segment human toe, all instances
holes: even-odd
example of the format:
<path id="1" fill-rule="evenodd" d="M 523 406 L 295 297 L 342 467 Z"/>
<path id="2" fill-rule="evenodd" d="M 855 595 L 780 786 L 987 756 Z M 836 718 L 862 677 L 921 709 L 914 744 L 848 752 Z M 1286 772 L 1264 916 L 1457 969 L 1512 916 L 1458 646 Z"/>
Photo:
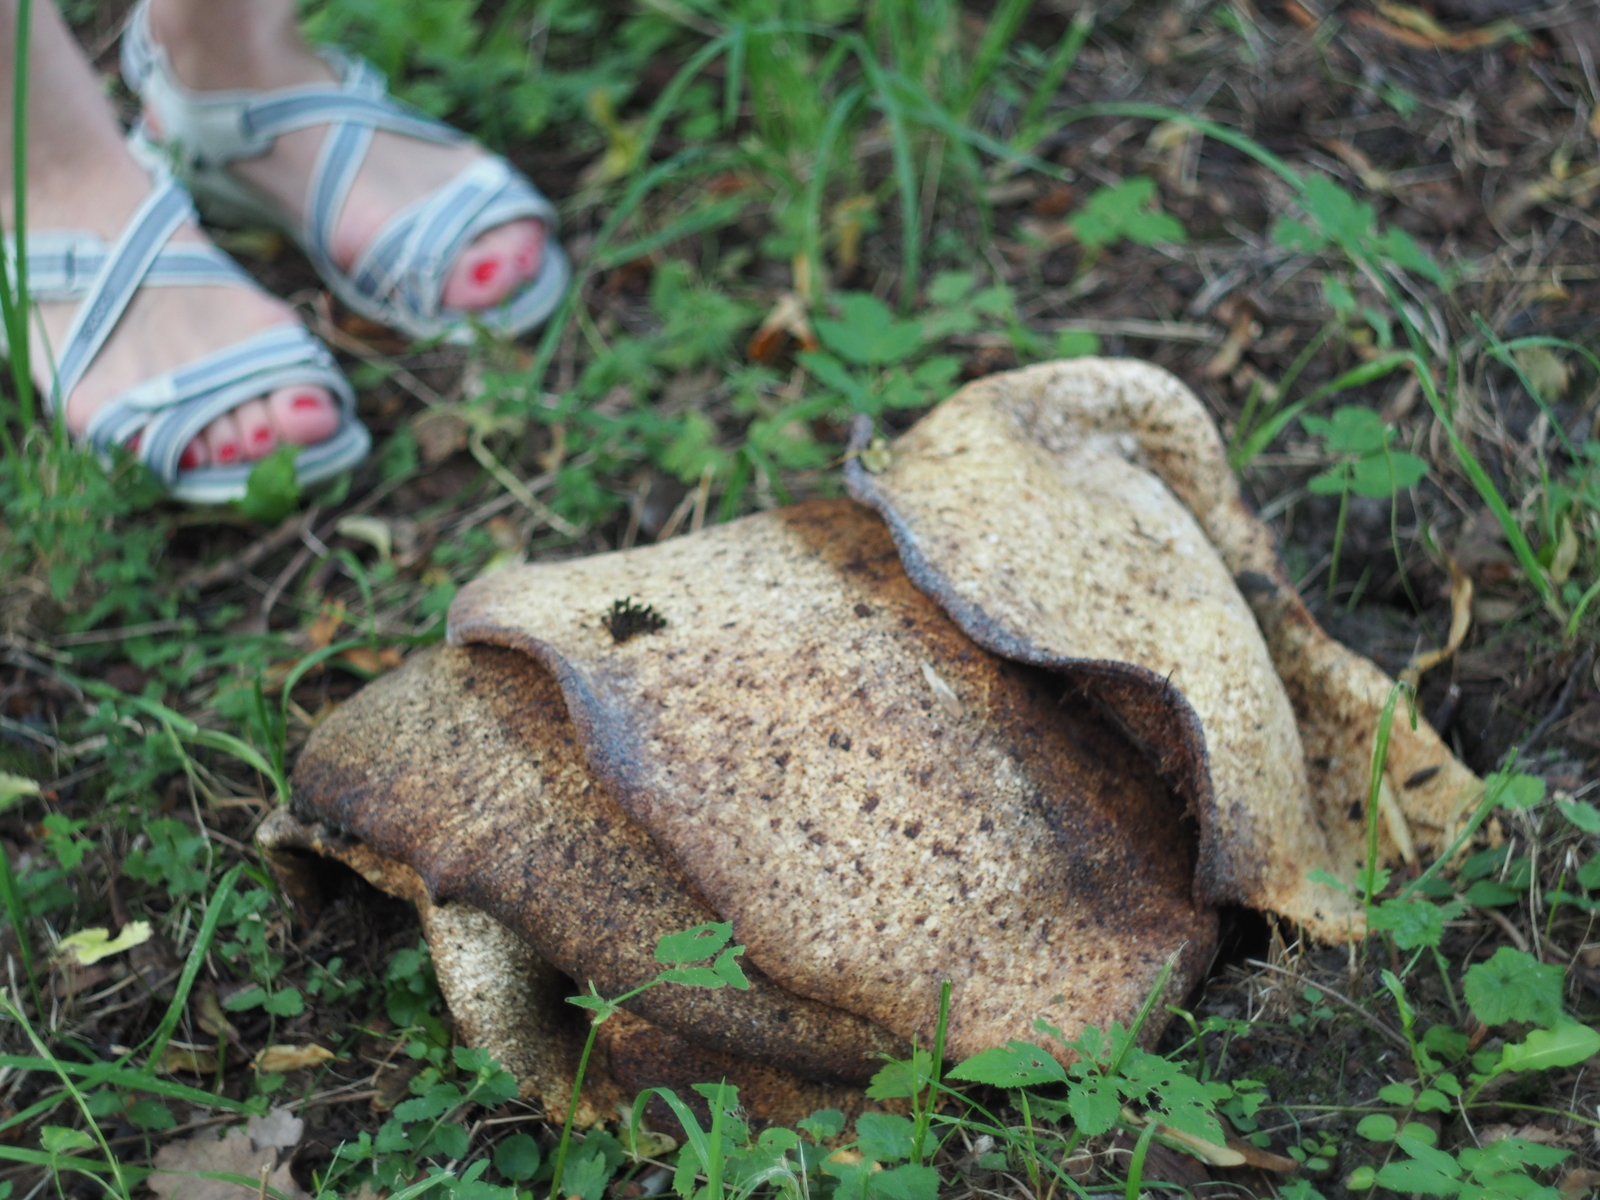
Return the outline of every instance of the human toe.
<path id="1" fill-rule="evenodd" d="M 270 395 L 265 406 L 279 440 L 297 445 L 309 445 L 325 440 L 337 431 L 339 423 L 338 409 L 330 392 L 320 387 L 301 386 L 278 390 Z"/>
<path id="2" fill-rule="evenodd" d="M 463 252 L 448 278 L 441 298 L 445 307 L 464 310 L 484 309 L 500 304 L 517 289 L 536 277 L 542 264 L 545 231 L 542 222 L 528 218 L 501 225 L 480 236 Z"/>
<path id="3" fill-rule="evenodd" d="M 253 400 L 240 405 L 232 414 L 240 430 L 241 452 L 244 459 L 252 461 L 264 458 L 275 449 L 279 441 L 267 404 L 259 400 Z"/>
<path id="4" fill-rule="evenodd" d="M 230 412 L 218 417 L 207 426 L 202 435 L 206 443 L 209 461 L 217 465 L 226 466 L 242 462 L 244 457 L 241 430 Z"/>

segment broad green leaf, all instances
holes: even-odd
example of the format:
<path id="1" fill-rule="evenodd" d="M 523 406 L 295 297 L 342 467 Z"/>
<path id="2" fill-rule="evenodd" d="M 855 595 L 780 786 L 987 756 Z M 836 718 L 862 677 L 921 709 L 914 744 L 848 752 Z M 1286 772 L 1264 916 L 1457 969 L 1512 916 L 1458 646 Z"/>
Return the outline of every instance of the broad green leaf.
<path id="1" fill-rule="evenodd" d="M 264 524 L 276 524 L 299 505 L 301 493 L 295 469 L 295 461 L 303 447 L 286 443 L 257 462 L 247 477 L 245 497 L 233 503 L 243 515 Z"/>
<path id="2" fill-rule="evenodd" d="M 303 996 L 298 988 L 288 987 L 267 996 L 262 1003 L 263 1009 L 271 1015 L 288 1017 L 299 1016 L 304 1010 Z"/>
<path id="3" fill-rule="evenodd" d="M 839 1109 L 822 1109 L 814 1112 L 808 1117 L 796 1122 L 796 1127 L 808 1134 L 818 1143 L 838 1135 L 845 1126 L 846 1118 Z"/>
<path id="4" fill-rule="evenodd" d="M 1142 245 L 1150 245 L 1160 242 L 1182 243 L 1186 237 L 1182 224 L 1170 216 L 1147 208 L 1154 198 L 1155 182 L 1148 177 L 1134 176 L 1112 187 L 1099 189 L 1068 222 L 1081 244 L 1090 251 L 1110 244 L 1123 237 Z"/>
<path id="5" fill-rule="evenodd" d="M 1057 358 L 1066 359 L 1100 354 L 1101 346 L 1099 335 L 1091 331 L 1067 329 L 1059 332 L 1054 347 L 1054 353 Z"/>
<path id="6" fill-rule="evenodd" d="M 1416 1142 L 1429 1146 L 1437 1145 L 1438 1135 L 1432 1127 L 1418 1122 L 1407 1122 L 1399 1131 L 1396 1140 L 1401 1143 Z"/>
<path id="7" fill-rule="evenodd" d="M 883 302 L 870 294 L 855 292 L 837 296 L 841 319 L 813 318 L 813 328 L 825 347 L 845 360 L 860 365 L 883 365 L 900 362 L 916 353 L 922 345 L 923 333 L 919 322 L 899 320 Z"/>
<path id="8" fill-rule="evenodd" d="M 1586 833 L 1600 833 L 1600 809 L 1596 809 L 1594 805 L 1586 801 L 1575 801 L 1557 798 L 1556 805 L 1566 819 L 1577 828 Z M 3 780 L 0 780 L 0 789 L 3 789 Z"/>
<path id="9" fill-rule="evenodd" d="M 947 1074 L 951 1078 L 1009 1088 L 1015 1088 L 1064 1081 L 1067 1073 L 1049 1052 L 1034 1044 L 1012 1040 L 1003 1048 L 997 1047 L 982 1052 L 962 1062 Z"/>
<path id="10" fill-rule="evenodd" d="M 1455 1195 L 1461 1188 L 1460 1182 L 1451 1175 L 1432 1166 L 1412 1159 L 1388 1162 L 1377 1171 L 1375 1181 L 1378 1185 L 1403 1194 L 1419 1194 L 1441 1196 Z"/>
<path id="11" fill-rule="evenodd" d="M 916 1049 L 911 1061 L 890 1061 L 873 1076 L 866 1093 L 869 1099 L 912 1098 L 932 1082 L 932 1056 L 927 1051 Z"/>
<path id="12" fill-rule="evenodd" d="M 1551 1027 L 1561 1018 L 1561 1001 L 1564 972 L 1560 966 L 1540 963 L 1529 954 L 1503 945 L 1488 961 L 1468 967 L 1464 980 L 1464 993 L 1475 1014 L 1487 1025 L 1518 1021 Z"/>
<path id="13" fill-rule="evenodd" d="M 178 1122 L 171 1111 L 164 1103 L 148 1098 L 137 1101 L 129 1106 L 126 1113 L 128 1120 L 138 1128 L 150 1131 L 159 1131 L 173 1128 Z"/>
<path id="14" fill-rule="evenodd" d="M 1521 897 L 1519 892 L 1495 880 L 1479 880 L 1471 885 L 1464 894 L 1465 900 L 1472 905 L 1485 908 L 1501 907 L 1518 902 Z"/>
<path id="15" fill-rule="evenodd" d="M 493 1162 L 496 1169 L 504 1178 L 519 1182 L 531 1179 L 540 1166 L 542 1156 L 537 1142 L 531 1135 L 524 1133 L 515 1133 L 501 1141 L 495 1148 Z"/>
<path id="16" fill-rule="evenodd" d="M 568 1197 L 576 1196 L 583 1200 L 601 1200 L 611 1173 L 604 1157 L 597 1155 L 574 1162 L 570 1158 L 565 1165 L 560 1183 L 561 1195 Z"/>
<path id="17" fill-rule="evenodd" d="M 58 945 L 58 953 L 70 957 L 80 965 L 89 965 L 147 942 L 153 933 L 148 921 L 134 921 L 126 923 L 116 938 L 111 938 L 105 927 L 92 927 L 63 938 Z"/>
<path id="18" fill-rule="evenodd" d="M 1600 1052 L 1600 1034 L 1587 1025 L 1564 1021 L 1551 1029 L 1538 1029 L 1530 1032 L 1524 1042 L 1504 1046 L 1498 1070 L 1504 1072 L 1520 1072 L 1570 1066 L 1580 1063 Z"/>
<path id="19" fill-rule="evenodd" d="M 1445 285 L 1445 275 L 1441 269 L 1415 242 L 1407 233 L 1400 229 L 1391 227 L 1375 244 L 1375 248 L 1397 266 L 1422 276 L 1437 285 Z"/>
<path id="20" fill-rule="evenodd" d="M 1309 479 L 1307 483 L 1308 492 L 1318 495 L 1337 495 L 1345 491 L 1349 485 L 1350 467 L 1347 462 L 1341 462 Z"/>
<path id="21" fill-rule="evenodd" d="M 736 958 L 745 952 L 745 947 L 741 945 L 724 950 L 713 963 L 712 970 L 728 985 L 738 990 L 749 990 L 750 984 Z"/>
<path id="22" fill-rule="evenodd" d="M 1416 1107 L 1419 1112 L 1447 1112 L 1452 1110 L 1453 1106 L 1451 1100 L 1442 1092 L 1433 1088 L 1427 1088 L 1419 1095 L 1416 1102 Z"/>
<path id="23" fill-rule="evenodd" d="M 1486 788 L 1491 795 L 1498 792 L 1501 806 L 1512 809 L 1524 809 L 1532 807 L 1544 799 L 1546 790 L 1545 781 L 1539 777 L 1513 772 L 1495 772 L 1485 778 Z"/>
<path id="24" fill-rule="evenodd" d="M 1459 1156 L 1463 1166 L 1472 1173 L 1475 1179 L 1485 1180 L 1526 1167 L 1546 1169 L 1557 1165 L 1569 1157 L 1571 1152 L 1556 1147 L 1541 1145 L 1514 1136 L 1498 1139 L 1481 1148 L 1467 1146 L 1460 1151 Z"/>
<path id="25" fill-rule="evenodd" d="M 1386 1103 L 1401 1106 L 1409 1106 L 1413 1101 L 1416 1094 L 1413 1088 L 1408 1084 L 1397 1082 L 1386 1085 L 1378 1091 L 1378 1098 Z"/>
<path id="26" fill-rule="evenodd" d="M 1385 1114 L 1369 1114 L 1357 1124 L 1356 1131 L 1359 1136 L 1371 1141 L 1383 1142 L 1392 1141 L 1398 1130 L 1398 1124 L 1392 1115 Z"/>
<path id="27" fill-rule="evenodd" d="M 655 951 L 655 960 L 659 963 L 679 964 L 699 961 L 716 956 L 732 940 L 732 924 L 725 922 L 709 922 L 681 932 L 665 936 L 658 941 Z"/>
<path id="28" fill-rule="evenodd" d="M 1441 906 L 1425 900 L 1389 899 L 1370 911 L 1370 924 L 1372 928 L 1390 932 L 1399 948 L 1407 951 L 1426 946 L 1438 946 L 1443 936 L 1446 921 L 1460 915 L 1464 905 L 1456 902 Z"/>
<path id="29" fill-rule="evenodd" d="M 660 977 L 663 981 L 684 986 L 711 989 L 717 989 L 726 985 L 726 980 L 712 967 L 690 967 L 669 968 L 661 972 Z"/>
<path id="30" fill-rule="evenodd" d="M 1453 1195 L 1460 1190 L 1461 1165 L 1454 1156 L 1411 1138 L 1402 1137 L 1396 1144 L 1409 1156 L 1409 1160 L 1391 1161 L 1379 1169 L 1376 1178 L 1379 1185 L 1399 1192 L 1446 1196 Z"/>
<path id="31" fill-rule="evenodd" d="M 1356 201 L 1351 194 L 1322 174 L 1311 174 L 1306 177 L 1301 202 L 1318 227 L 1328 236 L 1349 249 L 1358 247 L 1369 235 L 1373 227 L 1374 211 L 1371 205 Z"/>
<path id="32" fill-rule="evenodd" d="M 1389 427 L 1374 410 L 1358 406 L 1341 406 L 1328 419 L 1309 414 L 1301 418 L 1302 425 L 1310 433 L 1323 439 L 1327 452 L 1337 454 L 1366 454 L 1383 450 L 1389 435 Z"/>
<path id="33" fill-rule="evenodd" d="M 976 281 L 976 275 L 970 271 L 942 272 L 935 276 L 928 286 L 927 297 L 931 304 L 946 307 L 957 303 L 971 291 Z"/>
<path id="34" fill-rule="evenodd" d="M 937 1200 L 940 1183 L 939 1175 L 931 1166 L 906 1164 L 885 1171 L 874 1172 L 868 1176 L 868 1195 L 886 1200 Z"/>
<path id="35" fill-rule="evenodd" d="M 1068 1093 L 1068 1111 L 1081 1134 L 1091 1137 L 1105 1133 L 1115 1124 L 1120 1112 L 1120 1102 L 1114 1081 L 1097 1073 L 1092 1073 L 1082 1080 L 1070 1082 Z"/>
<path id="36" fill-rule="evenodd" d="M 45 1151 L 52 1154 L 58 1154 L 77 1149 L 89 1149 L 95 1145 L 95 1141 L 88 1133 L 67 1127 L 46 1125 L 40 1130 L 40 1144 Z"/>
<path id="37" fill-rule="evenodd" d="M 430 1149 L 452 1159 L 461 1159 L 465 1157 L 470 1145 L 470 1139 L 467 1129 L 459 1123 L 446 1121 L 441 1123 L 436 1127 L 430 1140 Z"/>
<path id="38" fill-rule="evenodd" d="M 869 1112 L 860 1115 L 856 1122 L 857 1148 L 869 1159 L 884 1163 L 895 1162 L 908 1158 L 913 1147 L 914 1126 L 908 1118 L 894 1114 Z"/>
<path id="39" fill-rule="evenodd" d="M 1591 890 L 1600 889 L 1600 856 L 1591 859 L 1580 866 L 1577 872 L 1577 880 L 1585 888 Z"/>
<path id="40" fill-rule="evenodd" d="M 1351 474 L 1351 490 L 1358 495 L 1375 499 L 1389 498 L 1397 491 L 1414 486 L 1427 476 L 1427 465 L 1419 458 L 1404 451 L 1392 450 L 1386 453 L 1375 453 L 1356 461 Z"/>
<path id="41" fill-rule="evenodd" d="M 1321 232 L 1302 222 L 1289 218 L 1279 218 L 1272 227 L 1271 236 L 1274 243 L 1283 248 L 1309 254 L 1317 253 L 1326 248 L 1329 240 Z"/>

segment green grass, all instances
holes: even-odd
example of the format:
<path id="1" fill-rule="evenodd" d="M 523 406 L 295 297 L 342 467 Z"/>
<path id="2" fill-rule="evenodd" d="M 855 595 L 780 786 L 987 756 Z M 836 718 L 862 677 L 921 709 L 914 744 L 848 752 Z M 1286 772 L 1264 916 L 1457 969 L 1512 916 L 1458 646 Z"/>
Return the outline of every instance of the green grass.
<path id="1" fill-rule="evenodd" d="M 1227 123 L 1140 98 L 1106 101 L 1093 89 L 1133 26 L 1097 27 L 1086 8 L 1069 22 L 1028 3 L 677 0 L 615 8 L 569 2 L 318 0 L 304 7 L 310 28 L 373 57 L 410 101 L 462 123 L 491 145 L 567 163 L 566 238 L 582 248 L 576 285 L 549 327 L 525 348 L 486 344 L 463 351 L 341 342 L 381 446 L 369 468 L 306 497 L 266 469 L 246 506 L 198 514 L 169 507 L 136 463 L 96 461 L 40 416 L 26 351 L 25 259 L 0 262 L 0 319 L 15 350 L 0 414 L 0 636 L 14 680 L 0 709 L 0 827 L 10 847 L 0 886 L 17 952 L 0 1065 L 23 1083 L 0 1120 L 0 1196 L 34 1167 L 125 1197 L 187 1105 L 243 1114 L 312 1099 L 321 1076 L 269 1074 L 228 1056 L 241 1026 L 257 1048 L 309 1010 L 345 1051 L 371 1042 L 417 1070 L 389 1113 L 348 1136 L 315 1180 L 328 1196 L 372 1183 L 394 1196 L 602 1195 L 653 1170 L 633 1124 L 582 1138 L 477 1125 L 515 1091 L 499 1065 L 452 1043 L 436 986 L 409 929 L 324 958 L 308 955 L 270 878 L 241 851 L 257 816 L 285 796 L 292 757 L 319 715 L 407 648 L 436 640 L 456 586 L 516 556 L 602 551 L 816 494 L 833 494 L 845 422 L 864 413 L 892 435 L 974 373 L 1096 346 L 1066 324 L 1099 318 L 1098 303 L 1050 300 L 1104 275 L 1138 293 L 1191 250 L 1245 255 L 1244 242 L 1177 191 L 1150 153 L 1072 168 L 1060 152 L 1116 127 L 1176 122 L 1271 177 L 1257 244 L 1304 261 L 1316 325 L 1223 407 L 1233 464 L 1257 485 L 1328 498 L 1327 602 L 1355 602 L 1342 563 L 1356 506 L 1382 505 L 1403 586 L 1443 558 L 1432 527 L 1462 495 L 1493 515 L 1507 552 L 1502 592 L 1524 605 L 1506 630 L 1528 657 L 1569 661 L 1592 647 L 1600 614 L 1600 450 L 1570 414 L 1600 368 L 1587 340 L 1504 333 L 1464 261 L 1439 261 L 1360 192 Z M 1517 1118 L 1596 1127 L 1564 1089 L 1594 1050 L 1591 1006 L 1545 950 L 1573 957 L 1600 898 L 1600 812 L 1543 786 L 1537 752 L 1503 769 L 1451 852 L 1409 880 L 1369 867 L 1362 890 L 1375 930 L 1350 966 L 1303 955 L 1254 1018 L 1185 1013 L 1157 1056 L 1117 1028 L 1076 1036 L 1073 1067 L 1020 1043 L 945 1069 L 938 1048 L 886 1066 L 872 1086 L 911 1116 L 815 1114 L 792 1130 L 750 1130 L 729 1090 L 707 1080 L 707 1129 L 672 1095 L 690 1139 L 668 1166 L 682 1200 L 751 1195 L 917 1200 L 957 1187 L 1139 1196 L 1161 1146 L 1185 1154 L 1231 1130 L 1305 1164 L 1278 1192 L 1295 1200 L 1371 1188 L 1465 1196 L 1540 1195 L 1570 1162 L 1561 1148 L 1501 1142 L 1480 1150 L 1462 1130 Z M 147 920 L 171 953 L 171 981 L 108 1050 L 94 1009 L 62 1005 L 55 941 L 121 912 Z M 1481 417 L 1487 377 L 1543 413 L 1550 435 L 1507 460 Z M 1236 1048 L 1282 1038 L 1357 1047 L 1315 1086 Z M 1059 230 L 996 197 L 1017 180 L 1070 191 Z M 213 1070 L 184 1083 L 158 1070 L 172 1042 L 215 1049 Z M 1205 34 L 1243 47 L 1233 10 L 1195 17 Z M 1525 941 L 1472 958 L 1465 924 Z M 1424 403 L 1390 419 L 1381 392 L 1410 380 Z M 1051 236 L 1072 246 L 1065 284 L 1043 282 Z M 1115 1136 L 1131 1154 L 1085 1166 Z M 1269 459 L 1300 454 L 1289 478 Z"/>

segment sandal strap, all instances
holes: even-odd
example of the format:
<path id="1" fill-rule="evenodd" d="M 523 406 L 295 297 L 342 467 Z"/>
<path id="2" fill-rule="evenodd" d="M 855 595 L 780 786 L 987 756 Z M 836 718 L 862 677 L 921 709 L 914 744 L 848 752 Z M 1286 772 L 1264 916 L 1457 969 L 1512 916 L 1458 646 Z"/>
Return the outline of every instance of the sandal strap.
<path id="1" fill-rule="evenodd" d="M 101 270 L 84 292 L 57 359 L 55 381 L 48 398 L 52 409 L 59 409 L 62 399 L 73 391 L 104 344 L 174 231 L 195 215 L 189 196 L 169 179 L 158 179 L 154 188 L 131 217 L 105 259 Z"/>
<path id="2" fill-rule="evenodd" d="M 125 444 L 139 434 L 137 455 L 169 488 L 178 482 L 181 455 L 188 443 L 216 418 L 245 402 L 294 384 L 323 387 L 339 398 L 343 426 L 354 424 L 354 395 L 326 347 L 299 324 L 283 324 L 266 330 L 147 381 L 101 405 L 83 435 L 98 451 Z"/>
<path id="3" fill-rule="evenodd" d="M 181 148 L 184 160 L 191 166 L 217 166 L 265 154 L 280 135 L 321 125 L 349 124 L 372 130 L 384 130 L 439 144 L 456 144 L 469 140 L 466 135 L 389 96 L 384 76 L 368 63 L 325 46 L 318 51 L 336 74 L 336 82 L 299 85 L 269 91 L 241 90 L 194 91 L 177 80 L 163 48 L 155 42 L 149 26 L 148 3 L 140 3 L 126 24 L 122 45 L 122 71 L 129 88 L 142 95 L 161 117 L 168 142 Z"/>
<path id="4" fill-rule="evenodd" d="M 88 232 L 50 231 L 26 237 L 29 294 L 34 301 L 63 302 L 81 299 L 104 271 L 113 248 L 101 238 Z M 182 287 L 252 283 L 249 275 L 221 250 L 207 243 L 169 244 L 159 252 L 141 283 L 142 287 L 159 286 Z M 14 258 L 14 238 L 5 238 L 6 252 Z"/>
<path id="5" fill-rule="evenodd" d="M 501 159 L 484 157 L 426 198 L 394 215 L 373 237 L 364 253 L 348 273 L 350 285 L 371 303 L 408 312 L 428 322 L 436 322 L 442 314 L 441 298 L 447 278 L 463 251 L 480 235 L 513 220 L 532 217 L 553 226 L 556 217 L 552 204 Z"/>
<path id="6" fill-rule="evenodd" d="M 467 245 L 479 235 L 508 221 L 529 217 L 541 220 L 552 235 L 558 223 L 555 207 L 502 157 L 486 156 L 434 192 L 396 214 L 378 230 L 351 271 L 341 270 L 331 256 L 337 223 L 377 130 L 393 132 L 439 144 L 461 144 L 470 138 L 390 96 L 383 74 L 367 63 L 326 48 L 320 51 L 339 77 L 338 83 L 299 86 L 272 91 L 195 92 L 181 86 L 149 29 L 148 0 L 141 0 L 123 32 L 123 76 L 160 117 L 168 142 L 196 174 L 216 170 L 236 159 L 264 154 L 280 134 L 317 126 L 327 126 L 308 185 L 303 227 L 294 232 L 316 269 L 340 299 L 357 311 L 416 337 L 468 334 L 473 324 L 513 334 L 531 327 L 555 308 L 570 278 L 570 266 L 553 237 L 547 238 L 541 274 L 496 309 L 469 313 L 443 309 L 442 294 L 449 271 Z"/>

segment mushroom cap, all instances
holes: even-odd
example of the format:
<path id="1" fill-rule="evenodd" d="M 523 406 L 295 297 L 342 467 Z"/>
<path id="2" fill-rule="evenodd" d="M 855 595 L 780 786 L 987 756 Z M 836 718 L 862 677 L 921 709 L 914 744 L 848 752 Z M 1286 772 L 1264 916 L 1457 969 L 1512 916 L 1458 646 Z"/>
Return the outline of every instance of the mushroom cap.
<path id="1" fill-rule="evenodd" d="M 262 835 L 284 865 L 296 845 L 340 858 L 419 903 L 426 926 L 456 930 L 440 984 L 470 1035 L 518 1060 L 546 1097 L 560 1092 L 561 1059 L 516 1047 L 562 1037 L 553 1018 L 517 1025 L 516 1007 L 549 1006 L 562 978 L 615 995 L 655 975 L 654 941 L 705 920 L 731 920 L 752 981 L 748 992 L 657 987 L 630 1002 L 593 1103 L 689 1072 L 743 1068 L 771 1114 L 866 1080 L 883 1058 L 932 1041 L 941 980 L 953 984 L 947 1048 L 958 1059 L 1013 1038 L 1037 1042 L 1039 1019 L 1065 1033 L 1132 1020 L 1170 962 L 1169 995 L 1197 981 L 1215 945 L 1217 904 L 1244 903 L 1289 917 L 1326 940 L 1360 934 L 1360 908 L 1309 871 L 1352 879 L 1363 858 L 1370 747 L 1390 680 L 1320 632 L 1289 584 L 1266 531 L 1244 507 L 1214 426 L 1192 393 L 1147 364 L 1077 359 L 977 381 L 923 419 L 868 470 L 859 455 L 845 473 L 853 497 L 767 512 L 641 549 L 496 571 L 464 588 L 450 611 L 450 646 L 419 655 L 345 704 L 314 733 L 294 776 L 294 806 Z M 1427 728 L 1395 727 L 1387 773 L 1421 785 L 1386 787 L 1385 854 L 1442 848 L 1479 786 Z M 482 964 L 512 959 L 547 982 L 518 1000 L 515 972 Z"/>

